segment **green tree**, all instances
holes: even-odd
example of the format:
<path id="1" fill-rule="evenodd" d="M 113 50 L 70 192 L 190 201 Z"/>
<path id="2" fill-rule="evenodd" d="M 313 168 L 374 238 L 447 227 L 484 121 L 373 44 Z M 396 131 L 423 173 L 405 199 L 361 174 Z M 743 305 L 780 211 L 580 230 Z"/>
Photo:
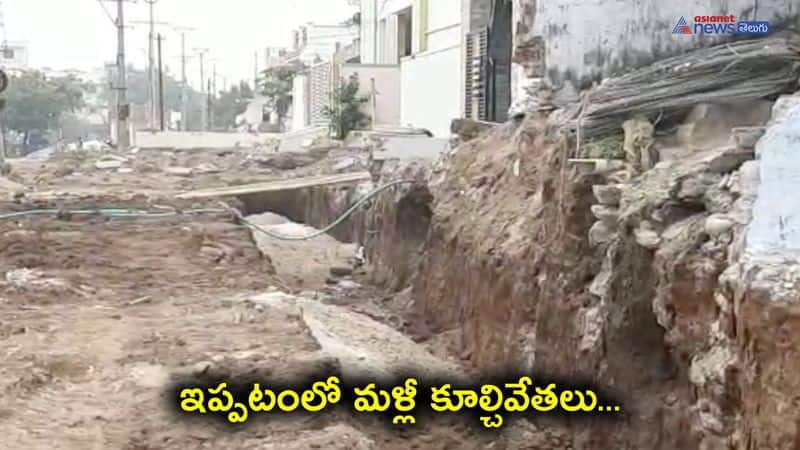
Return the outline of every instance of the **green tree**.
<path id="1" fill-rule="evenodd" d="M 215 100 L 213 105 L 214 121 L 215 125 L 221 128 L 227 128 L 236 126 L 236 117 L 241 114 L 247 109 L 248 101 L 253 98 L 253 91 L 246 82 L 242 81 L 239 85 L 234 85 L 227 91 L 220 92 L 219 98 Z"/>
<path id="2" fill-rule="evenodd" d="M 127 81 L 127 94 L 129 102 L 132 104 L 142 105 L 147 104 L 149 96 L 148 79 L 148 75 L 146 70 L 141 70 L 129 65 L 126 73 Z M 181 96 L 182 90 L 182 83 L 174 78 L 166 69 L 163 77 L 164 91 L 164 104 L 166 109 L 171 110 L 180 111 L 182 106 Z M 110 80 L 106 79 L 104 85 L 104 97 L 110 104 L 114 104 L 116 93 L 111 88 L 112 84 L 117 85 L 116 77 L 114 74 L 114 79 Z M 191 95 L 195 92 L 189 89 Z"/>
<path id="3" fill-rule="evenodd" d="M 358 96 L 359 86 L 358 78 L 352 77 L 345 81 L 341 81 L 335 88 L 333 92 L 331 105 L 323 107 L 323 113 L 330 121 L 330 126 L 332 134 L 338 139 L 345 139 L 351 131 L 365 127 L 369 122 L 369 116 L 362 112 L 362 106 L 369 101 L 368 96 Z"/>
<path id="4" fill-rule="evenodd" d="M 49 78 L 40 72 L 30 71 L 17 76 L 11 77 L 9 87 L 5 94 L 6 98 L 5 118 L 7 127 L 24 135 L 23 142 L 27 145 L 28 135 L 31 131 L 38 130 L 43 132 L 57 128 L 62 117 L 67 113 L 74 112 L 83 106 L 83 92 L 85 88 L 81 82 L 73 76 Z"/>
<path id="5" fill-rule="evenodd" d="M 266 98 L 269 106 L 277 115 L 281 125 L 291 106 L 293 101 L 293 79 L 302 68 L 302 64 L 289 64 L 287 65 L 276 66 L 266 69 L 262 74 L 261 85 L 262 93 Z"/>
<path id="6" fill-rule="evenodd" d="M 148 75 L 146 70 L 140 70 L 132 66 L 128 66 L 126 74 L 128 88 L 127 93 L 129 102 L 134 105 L 146 105 L 149 97 Z M 166 111 L 182 111 L 182 93 L 183 87 L 182 82 L 173 77 L 165 67 L 163 79 L 164 99 L 164 106 Z M 199 129 L 202 122 L 201 112 L 206 96 L 190 88 L 188 88 L 188 99 L 189 115 L 187 123 L 191 129 Z M 116 92 L 110 87 L 117 84 L 116 75 L 113 75 L 113 80 L 106 79 L 103 88 L 103 98 L 111 105 L 115 103 Z"/>

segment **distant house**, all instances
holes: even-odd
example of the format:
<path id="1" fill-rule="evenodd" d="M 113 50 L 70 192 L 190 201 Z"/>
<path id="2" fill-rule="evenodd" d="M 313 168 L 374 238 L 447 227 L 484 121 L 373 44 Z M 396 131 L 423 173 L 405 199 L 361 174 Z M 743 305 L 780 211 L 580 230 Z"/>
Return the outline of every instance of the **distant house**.
<path id="1" fill-rule="evenodd" d="M 5 42 L 0 45 L 0 67 L 12 70 L 25 70 L 29 68 L 29 51 L 27 43 L 23 42 Z"/>

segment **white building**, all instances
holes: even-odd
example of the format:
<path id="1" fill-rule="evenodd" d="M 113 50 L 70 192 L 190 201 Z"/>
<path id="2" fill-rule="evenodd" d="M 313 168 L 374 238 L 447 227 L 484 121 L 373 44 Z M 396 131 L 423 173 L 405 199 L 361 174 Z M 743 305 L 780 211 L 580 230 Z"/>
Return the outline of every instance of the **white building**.
<path id="1" fill-rule="evenodd" d="M 5 69 L 24 70 L 29 68 L 29 52 L 28 45 L 23 42 L 7 42 L 0 45 L 0 67 Z"/>
<path id="2" fill-rule="evenodd" d="M 427 129 L 437 136 L 444 137 L 450 135 L 451 120 L 462 116 L 465 93 L 462 18 L 462 0 L 361 0 L 361 34 L 360 38 L 362 70 L 356 70 L 361 80 L 372 79 L 371 74 L 361 72 L 375 72 L 378 66 L 395 67 L 399 74 L 399 109 L 400 125 Z M 383 117 L 391 117 L 390 106 L 380 105 L 382 99 L 377 99 L 377 109 L 383 111 Z M 385 84 L 393 77 L 382 69 L 378 78 Z M 394 90 L 382 88 L 390 94 L 382 101 L 390 101 L 396 95 Z"/>
<path id="3" fill-rule="evenodd" d="M 306 64 L 310 64 L 316 61 L 330 61 L 333 55 L 339 47 L 343 47 L 350 44 L 359 37 L 359 27 L 356 25 L 321 25 L 310 23 L 293 32 L 293 50 L 298 53 L 298 59 Z"/>

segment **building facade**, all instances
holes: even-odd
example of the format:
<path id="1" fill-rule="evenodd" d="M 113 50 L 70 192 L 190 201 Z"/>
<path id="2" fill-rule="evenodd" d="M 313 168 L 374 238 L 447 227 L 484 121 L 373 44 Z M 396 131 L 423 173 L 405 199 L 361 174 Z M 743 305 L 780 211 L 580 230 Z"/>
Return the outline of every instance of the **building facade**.
<path id="1" fill-rule="evenodd" d="M 448 136 L 452 119 L 462 116 L 464 92 L 464 79 L 462 21 L 462 0 L 361 0 L 361 32 L 360 39 L 361 61 L 365 71 L 375 71 L 369 66 L 395 67 L 398 72 L 400 99 L 399 111 L 400 125 L 427 129 L 437 136 Z M 390 88 L 391 94 L 382 101 L 392 101 L 395 90 Z M 389 106 L 378 105 L 376 109 L 389 110 Z M 375 77 L 360 76 L 360 79 L 370 80 Z M 384 81 L 393 76 L 383 75 Z"/>

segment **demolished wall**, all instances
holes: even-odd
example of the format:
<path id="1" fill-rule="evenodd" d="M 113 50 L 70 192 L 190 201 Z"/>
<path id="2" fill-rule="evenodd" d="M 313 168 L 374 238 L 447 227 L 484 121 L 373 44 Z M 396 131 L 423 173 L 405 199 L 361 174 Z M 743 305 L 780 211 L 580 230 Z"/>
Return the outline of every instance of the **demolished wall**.
<path id="1" fill-rule="evenodd" d="M 455 336 L 452 347 L 460 357 L 482 372 L 494 373 L 517 369 L 561 379 L 588 381 L 622 397 L 625 413 L 617 421 L 599 420 L 552 425 L 569 431 L 570 438 L 552 445 L 552 449 L 795 449 L 800 435 L 797 396 L 798 314 L 794 305 L 800 273 L 785 270 L 787 262 L 796 266 L 798 260 L 785 253 L 767 263 L 748 255 L 745 236 L 757 195 L 759 166 L 753 148 L 760 135 L 753 130 L 704 145 L 686 147 L 684 155 L 670 158 L 638 176 L 580 171 L 565 159 L 574 145 L 571 135 L 539 116 L 508 124 L 459 147 L 440 171 L 429 174 L 429 214 L 398 214 L 401 196 L 385 199 L 380 212 L 394 219 L 374 228 L 378 234 L 367 250 L 384 268 L 406 260 L 402 273 L 381 272 L 388 285 L 398 290 L 410 282 L 413 314 L 434 332 Z M 775 144 L 798 139 L 792 124 L 768 131 L 758 145 L 762 171 L 775 169 L 782 153 Z M 776 227 L 793 216 L 778 220 L 767 214 L 774 233 L 792 234 L 793 226 Z M 773 121 L 786 109 L 784 100 L 775 107 Z M 781 176 L 794 179 L 782 163 Z M 749 232 L 762 229 L 755 219 Z M 761 191 L 777 192 L 767 183 Z M 736 116 L 736 110 L 716 109 Z"/>

